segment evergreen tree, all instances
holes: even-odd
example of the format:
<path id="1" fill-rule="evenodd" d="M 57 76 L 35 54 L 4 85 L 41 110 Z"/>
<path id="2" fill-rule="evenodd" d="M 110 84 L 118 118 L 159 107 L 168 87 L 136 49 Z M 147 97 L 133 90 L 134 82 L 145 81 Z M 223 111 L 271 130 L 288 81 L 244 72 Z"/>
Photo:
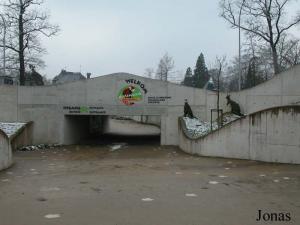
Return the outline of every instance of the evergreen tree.
<path id="1" fill-rule="evenodd" d="M 182 84 L 186 86 L 194 87 L 195 85 L 194 81 L 194 77 L 192 73 L 192 69 L 189 67 L 188 67 L 186 72 L 184 80 Z"/>
<path id="2" fill-rule="evenodd" d="M 263 82 L 263 78 L 262 77 L 257 70 L 257 66 L 256 63 L 255 58 L 251 60 L 249 64 L 247 73 L 244 79 L 243 86 L 242 88 L 245 89 L 253 87 Z"/>
<path id="3" fill-rule="evenodd" d="M 192 71 L 193 70 L 189 67 L 188 66 L 185 76 L 188 77 L 192 77 L 193 76 Z"/>
<path id="4" fill-rule="evenodd" d="M 197 60 L 196 66 L 194 71 L 195 87 L 202 88 L 204 87 L 207 82 L 208 82 L 210 78 L 207 67 L 206 68 L 205 61 L 203 53 L 201 53 Z"/>

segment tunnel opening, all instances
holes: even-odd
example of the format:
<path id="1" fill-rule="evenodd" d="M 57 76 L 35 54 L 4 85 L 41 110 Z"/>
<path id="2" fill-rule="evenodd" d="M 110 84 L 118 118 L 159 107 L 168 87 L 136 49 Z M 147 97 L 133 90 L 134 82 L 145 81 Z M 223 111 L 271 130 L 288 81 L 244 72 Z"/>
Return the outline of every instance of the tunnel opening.
<path id="1" fill-rule="evenodd" d="M 77 144 L 82 145 L 110 145 L 120 143 L 128 145 L 160 145 L 161 139 L 160 122 L 161 124 L 160 116 L 110 116 L 106 115 L 104 116 L 100 115 L 95 116 L 87 115 L 65 115 L 64 134 L 64 144 L 69 145 Z"/>

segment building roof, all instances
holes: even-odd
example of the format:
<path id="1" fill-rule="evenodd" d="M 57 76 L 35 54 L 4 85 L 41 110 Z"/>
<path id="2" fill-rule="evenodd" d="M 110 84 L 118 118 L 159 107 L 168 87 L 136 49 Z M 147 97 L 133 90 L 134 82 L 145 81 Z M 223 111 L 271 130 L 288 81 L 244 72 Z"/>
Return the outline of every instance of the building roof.
<path id="1" fill-rule="evenodd" d="M 52 80 L 53 84 L 59 84 L 71 82 L 81 80 L 83 80 L 87 78 L 84 76 L 79 72 L 71 72 L 64 70 L 62 70 L 59 75 L 58 75 Z"/>

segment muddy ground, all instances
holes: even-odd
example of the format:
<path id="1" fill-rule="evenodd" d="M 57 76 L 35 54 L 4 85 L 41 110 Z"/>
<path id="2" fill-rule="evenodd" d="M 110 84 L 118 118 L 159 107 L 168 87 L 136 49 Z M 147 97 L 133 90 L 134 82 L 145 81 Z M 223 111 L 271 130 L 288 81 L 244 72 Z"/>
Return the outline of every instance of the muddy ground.
<path id="1" fill-rule="evenodd" d="M 116 146 L 98 146 L 82 145 L 78 146 L 59 147 L 41 151 L 27 152 L 18 152 L 14 154 L 15 163 L 13 167 L 5 171 L 0 172 L 0 225 L 122 225 L 243 225 L 266 224 L 300 224 L 300 166 L 277 164 L 270 164 L 251 161 L 214 158 L 204 158 L 187 155 L 175 147 L 161 147 L 157 145 L 146 145 Z M 293 221 L 267 223 L 255 221 L 259 209 L 265 212 L 290 213 Z"/>

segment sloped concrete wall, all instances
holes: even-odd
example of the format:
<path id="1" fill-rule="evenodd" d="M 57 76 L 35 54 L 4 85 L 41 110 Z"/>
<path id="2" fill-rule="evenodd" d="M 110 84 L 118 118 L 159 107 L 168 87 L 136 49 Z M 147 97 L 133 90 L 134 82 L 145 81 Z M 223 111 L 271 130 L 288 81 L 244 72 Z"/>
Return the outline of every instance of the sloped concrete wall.
<path id="1" fill-rule="evenodd" d="M 32 145 L 33 143 L 33 122 L 30 122 L 25 125 L 16 133 L 12 136 L 10 138 L 10 142 L 12 151 L 14 151 L 21 147 L 28 146 Z"/>
<path id="2" fill-rule="evenodd" d="M 240 104 L 242 111 L 246 114 L 248 114 L 273 107 L 295 104 L 296 105 L 300 105 L 300 87 L 299 89 L 300 81 L 300 64 L 284 72 L 277 75 L 272 79 L 268 81 L 250 89 L 244 90 L 240 92 L 234 92 L 230 93 L 232 99 Z"/>
<path id="3" fill-rule="evenodd" d="M 288 106 L 284 107 L 278 107 L 255 113 L 234 122 L 204 137 L 194 140 L 192 140 L 186 135 L 184 127 L 180 126 L 180 132 L 179 145 L 182 150 L 188 153 L 204 156 L 210 156 L 230 158 L 248 159 L 269 162 L 291 163 L 300 164 L 300 106 Z"/>
<path id="4" fill-rule="evenodd" d="M 7 136 L 1 129 L 0 131 L 0 171 L 9 167 L 12 165 L 12 152 L 9 138 Z"/>

